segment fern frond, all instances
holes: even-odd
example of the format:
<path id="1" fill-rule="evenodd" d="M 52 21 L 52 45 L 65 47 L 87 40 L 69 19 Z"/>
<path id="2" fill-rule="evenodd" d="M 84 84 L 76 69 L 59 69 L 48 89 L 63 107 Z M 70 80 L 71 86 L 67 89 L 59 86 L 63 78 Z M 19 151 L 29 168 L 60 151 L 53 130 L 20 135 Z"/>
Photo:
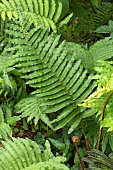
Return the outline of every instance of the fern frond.
<path id="1" fill-rule="evenodd" d="M 83 159 L 90 164 L 90 168 L 91 170 L 95 169 L 99 170 L 103 169 L 104 170 L 112 170 L 113 168 L 113 164 L 111 160 L 109 159 L 111 158 L 109 158 L 104 154 L 100 151 L 96 150 L 92 150 L 92 151 L 87 152 L 89 156 L 87 158 Z"/>
<path id="2" fill-rule="evenodd" d="M 56 31 L 56 28 L 57 24 L 61 18 L 65 15 L 69 8 L 69 4 L 68 0 L 65 0 L 65 6 L 63 6 L 63 0 L 33 0 L 29 1 L 25 0 L 18 0 L 18 3 L 17 0 L 6 0 L 1 2 L 0 3 L 0 11 L 2 19 L 5 20 L 7 15 L 10 21 L 12 18 L 13 17 L 17 19 L 19 18 L 20 12 L 21 12 L 29 18 L 33 19 L 36 26 L 42 23 L 46 26 L 50 27 L 54 30 L 52 31 Z M 67 24 L 67 23 L 71 17 L 71 15 L 66 22 L 66 20 L 64 20 L 62 24 Z"/>
<path id="3" fill-rule="evenodd" d="M 52 159 L 48 161 L 43 162 L 45 163 L 42 162 L 38 163 L 35 165 L 31 165 L 31 166 L 24 169 L 22 170 L 54 170 L 52 169 L 57 170 L 69 170 L 69 168 L 62 164 L 56 161 L 55 163 L 53 159 Z"/>
<path id="4" fill-rule="evenodd" d="M 82 120 L 82 125 L 83 123 L 84 130 L 86 134 L 86 136 L 89 140 L 90 147 L 91 145 L 94 149 L 97 145 L 98 137 L 99 135 L 100 123 L 98 119 L 99 118 L 94 118 L 97 116 L 95 115 L 93 116 Z M 107 129 L 105 128 L 103 128 L 102 143 L 101 142 L 102 150 L 103 153 L 106 152 L 108 144 L 109 144 L 110 147 L 113 152 L 113 143 L 112 145 L 113 137 L 113 132 L 107 132 Z"/>
<path id="5" fill-rule="evenodd" d="M 105 3 L 101 3 L 101 4 L 95 11 L 95 13 L 92 11 L 90 14 L 86 15 L 85 20 L 84 18 L 79 20 L 77 24 L 76 22 L 74 27 L 75 37 L 78 32 L 79 39 L 82 40 L 80 41 L 84 40 L 84 44 L 88 43 L 86 42 L 91 42 L 93 38 L 94 39 L 93 43 L 95 40 L 95 35 L 94 31 L 100 26 L 105 25 L 103 24 L 107 24 L 107 23 L 112 17 L 113 4 L 108 2 L 109 3 L 105 2 Z"/>
<path id="6" fill-rule="evenodd" d="M 7 137 L 11 137 L 12 136 L 12 132 L 10 126 L 7 124 L 3 122 L 1 122 L 0 125 L 0 140 L 3 139 L 5 140 L 9 138 Z"/>
<path id="7" fill-rule="evenodd" d="M 9 138 L 7 137 L 12 137 L 12 132 L 10 126 L 6 123 L 4 121 L 4 115 L 2 110 L 0 106 L 0 140 L 3 139 L 5 140 Z"/>
<path id="8" fill-rule="evenodd" d="M 0 164 L 1 170 L 5 170 L 5 169 L 9 170 L 13 169 L 14 170 L 34 169 L 42 170 L 52 170 L 53 168 L 56 170 L 60 169 L 63 170 L 69 170 L 66 166 L 61 163 L 64 163 L 66 159 L 63 157 L 54 157 L 54 156 L 51 151 L 49 142 L 47 140 L 45 144 L 46 147 L 47 148 L 42 151 L 41 150 L 37 144 L 33 141 L 28 139 L 12 138 L 12 141 L 9 140 L 5 142 L 3 140 L 2 144 L 4 145 L 4 148 L 1 148 L 0 151 Z"/>
<path id="9" fill-rule="evenodd" d="M 83 48 L 81 45 L 69 42 L 68 41 L 65 45 L 68 50 L 68 60 L 69 58 L 69 61 L 72 56 L 74 52 L 75 55 L 74 56 L 76 60 L 77 60 L 81 59 L 82 65 L 91 72 L 93 72 L 95 66 L 99 66 L 100 65 L 98 61 L 101 60 L 107 60 L 112 59 L 113 53 L 113 40 L 108 37 L 104 39 L 103 39 L 99 41 L 98 41 L 88 49 Z"/>
<path id="10" fill-rule="evenodd" d="M 89 96 L 84 102 L 82 105 L 83 106 L 90 108 L 94 108 L 98 113 L 97 115 L 104 113 L 104 118 L 101 122 L 101 126 L 103 127 L 107 127 L 109 132 L 113 130 L 113 124 L 112 122 L 113 118 L 112 114 L 113 96 L 113 73 L 112 75 L 113 69 L 112 62 L 108 63 L 110 62 L 105 61 L 101 61 L 102 66 L 100 67 L 96 67 L 97 75 L 96 75 L 92 78 L 97 79 L 97 82 L 98 86 L 97 91 L 96 91 Z"/>
<path id="11" fill-rule="evenodd" d="M 82 118 L 85 113 L 88 117 L 89 113 L 94 114 L 94 111 L 84 110 L 83 108 L 79 109 L 78 104 L 84 99 L 91 93 L 95 86 L 95 82 L 92 81 L 92 74 L 88 76 L 88 72 L 83 67 L 80 60 L 76 62 L 74 58 L 74 53 L 72 58 L 68 62 L 68 54 L 65 48 L 65 42 L 62 42 L 59 46 L 59 39 L 60 37 L 53 34 L 48 37 L 48 32 L 46 28 L 44 29 L 40 26 L 35 28 L 31 30 L 29 28 L 29 24 L 24 19 L 23 23 L 19 21 L 15 21 L 15 26 L 17 29 L 9 30 L 5 31 L 14 39 L 9 38 L 9 42 L 13 43 L 15 46 L 5 50 L 9 52 L 16 51 L 15 55 L 13 55 L 12 62 L 12 67 L 16 68 L 22 75 L 22 78 L 26 79 L 26 83 L 37 90 L 33 92 L 42 102 L 43 106 L 47 107 L 46 111 L 44 111 L 46 114 L 61 111 L 61 114 L 52 122 L 59 122 L 59 125 L 54 129 L 58 129 L 66 125 L 70 121 L 74 120 L 73 124 L 71 128 L 70 132 L 74 130 L 76 120 L 76 116 L 79 114 L 80 117 L 78 122 L 78 117 L 77 117 L 78 125 Z M 18 37 L 14 38 L 18 31 L 15 30 L 19 30 Z M 26 33 L 26 26 L 28 31 Z M 13 25 L 10 27 L 13 28 Z"/>
<path id="12" fill-rule="evenodd" d="M 111 17 L 112 16 L 113 4 L 108 2 L 109 3 L 104 3 L 98 7 L 97 12 L 96 10 L 96 14 L 93 15 L 92 19 L 94 23 L 95 27 L 96 28 L 97 28 L 102 25 L 108 21 L 109 21 L 109 20 Z"/>
<path id="13" fill-rule="evenodd" d="M 22 113 L 21 117 L 28 117 L 28 123 L 31 119 L 35 118 L 34 119 L 35 126 L 37 124 L 40 119 L 51 128 L 53 128 L 51 123 L 49 119 L 46 114 L 43 114 L 47 112 L 45 111 L 47 108 L 43 106 L 41 106 L 42 101 L 36 97 L 34 96 L 26 98 L 25 98 L 20 101 L 16 106 L 17 111 L 20 113 Z"/>

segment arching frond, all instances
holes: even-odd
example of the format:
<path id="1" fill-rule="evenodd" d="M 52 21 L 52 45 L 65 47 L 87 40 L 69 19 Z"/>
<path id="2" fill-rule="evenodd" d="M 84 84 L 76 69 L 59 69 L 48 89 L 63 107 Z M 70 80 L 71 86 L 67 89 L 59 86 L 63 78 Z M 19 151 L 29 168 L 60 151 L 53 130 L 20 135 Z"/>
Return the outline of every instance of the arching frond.
<path id="1" fill-rule="evenodd" d="M 23 0 L 7 0 L 3 1 L 3 0 L 0 3 L 0 11 L 2 19 L 5 20 L 6 17 L 8 17 L 10 21 L 11 20 L 13 16 L 14 18 L 18 19 L 18 18 L 21 12 L 22 13 L 28 17 L 28 20 L 32 20 L 33 19 L 36 26 L 42 23 L 46 26 L 49 27 L 50 27 L 54 30 L 52 31 L 56 31 L 56 25 L 64 16 L 67 12 L 69 8 L 69 4 L 68 0 L 65 0 L 65 6 L 63 0 L 29 0 L 31 1 Z M 68 20 L 69 21 L 72 14 L 65 20 L 64 20 L 62 24 L 67 24 Z"/>
<path id="2" fill-rule="evenodd" d="M 2 143 L 4 147 L 0 149 L 0 166 L 1 170 L 5 170 L 5 169 L 9 170 L 13 169 L 14 170 L 28 170 L 26 169 L 33 170 L 53 170 L 51 169 L 60 170 L 69 170 L 69 168 L 62 164 L 64 163 L 66 159 L 63 157 L 59 157 L 61 156 L 55 157 L 52 153 L 50 147 L 50 145 L 48 141 L 46 141 L 45 146 L 46 148 L 42 151 L 39 147 L 35 142 L 28 139 L 14 138 L 13 137 L 11 142 L 10 140 L 4 142 L 4 140 Z"/>
<path id="3" fill-rule="evenodd" d="M 59 43 L 59 39 L 60 37 L 53 34 L 48 37 L 48 32 L 46 28 L 44 29 L 40 26 L 35 28 L 31 30 L 29 29 L 30 25 L 24 19 L 23 23 L 19 21 L 15 21 L 15 29 L 13 29 L 13 22 L 11 26 L 12 30 L 5 31 L 14 39 L 9 38 L 9 41 L 15 45 L 13 47 L 6 50 L 9 53 L 13 51 L 16 51 L 12 58 L 12 65 L 11 67 L 15 68 L 22 74 L 22 78 L 26 79 L 26 83 L 37 90 L 33 92 L 42 102 L 41 106 L 47 107 L 43 114 L 46 114 L 60 111 L 61 113 L 53 122 L 57 122 L 58 126 L 55 129 L 61 128 L 73 120 L 73 124 L 71 124 L 70 132 L 79 124 L 82 118 L 89 115 L 94 114 L 94 111 L 90 110 L 86 110 L 83 108 L 78 108 L 78 104 L 90 94 L 94 88 L 95 84 L 92 80 L 92 73 L 90 76 L 88 73 L 83 67 L 80 60 L 76 61 L 74 58 L 74 53 L 72 58 L 68 61 L 68 55 L 67 51 L 65 47 L 65 42 Z M 24 116 L 28 116 L 32 117 L 34 113 L 30 116 L 31 110 L 27 115 L 23 113 Z M 20 104 L 23 110 L 24 105 Z M 30 103 L 27 102 L 28 106 Z M 16 34 L 16 39 L 15 37 Z"/>

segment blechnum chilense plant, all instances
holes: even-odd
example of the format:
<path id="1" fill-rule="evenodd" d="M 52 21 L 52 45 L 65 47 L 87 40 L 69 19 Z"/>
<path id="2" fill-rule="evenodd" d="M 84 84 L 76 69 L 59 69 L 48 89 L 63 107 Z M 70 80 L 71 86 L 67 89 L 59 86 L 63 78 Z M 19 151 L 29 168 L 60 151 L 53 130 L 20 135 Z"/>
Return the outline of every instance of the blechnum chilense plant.
<path id="1" fill-rule="evenodd" d="M 62 144 L 63 141 L 53 137 L 49 132 L 58 134 L 60 130 L 66 140 L 66 135 L 71 137 L 79 132 L 80 138 L 84 135 L 88 150 L 89 150 L 98 146 L 98 150 L 101 146 L 103 152 L 105 152 L 109 141 L 110 150 L 113 151 L 112 138 L 112 134 L 106 131 L 113 131 L 112 122 L 112 62 L 109 64 L 108 60 L 112 60 L 113 52 L 113 40 L 108 37 L 97 42 L 89 48 L 83 48 L 81 45 L 60 40 L 60 35 L 58 35 L 57 31 L 63 24 L 67 24 L 73 14 L 66 16 L 69 6 L 69 2 L 61 0 L 33 0 L 29 1 L 25 0 L 8 0 L 0 1 L 0 8 L 1 16 L 0 21 L 1 25 L 0 52 L 0 140 L 1 138 L 0 164 L 2 169 L 44 169 L 57 170 L 70 169 L 61 162 L 67 161 L 64 157 L 54 156 L 51 151 L 49 142 L 45 141 L 46 149 L 40 144 L 28 139 L 14 138 L 15 134 L 15 128 L 17 129 L 17 124 L 22 123 L 24 130 L 23 132 L 30 127 L 30 131 L 36 132 L 40 132 L 40 125 L 41 123 L 46 130 L 47 134 L 42 134 L 51 142 L 52 146 L 55 146 L 69 161 L 70 155 L 67 156 L 70 145 L 69 138 Z M 85 166 L 79 153 L 78 147 L 75 142 L 73 142 L 80 160 L 81 168 L 85 170 Z M 87 142 L 87 138 L 91 139 L 92 134 L 95 139 Z M 67 130 L 65 136 L 62 129 Z M 102 136 L 102 130 L 107 134 Z M 97 131 L 93 131 L 95 126 L 97 127 Z M 91 132 L 88 131 L 88 127 L 91 127 Z M 99 114 L 101 116 L 100 121 L 98 118 Z M 96 60 L 102 60 L 100 63 Z M 90 122 L 94 122 L 95 119 L 95 125 Z"/>

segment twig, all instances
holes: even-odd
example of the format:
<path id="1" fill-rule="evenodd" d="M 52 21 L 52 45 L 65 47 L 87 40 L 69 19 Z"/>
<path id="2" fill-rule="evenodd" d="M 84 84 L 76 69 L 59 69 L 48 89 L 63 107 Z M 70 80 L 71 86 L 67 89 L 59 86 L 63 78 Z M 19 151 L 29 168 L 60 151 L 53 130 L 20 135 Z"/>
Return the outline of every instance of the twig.
<path id="1" fill-rule="evenodd" d="M 80 163 L 81 167 L 82 170 L 86 170 L 85 167 L 84 163 L 82 159 L 78 148 L 77 143 L 79 140 L 80 139 L 76 136 L 73 136 L 72 139 L 72 141 L 75 147 L 76 151 L 77 152 Z"/>
<path id="2" fill-rule="evenodd" d="M 101 117 L 100 122 L 104 119 L 105 112 L 107 104 L 108 104 L 109 100 L 113 94 L 113 92 L 111 93 L 110 94 L 107 99 L 104 105 L 104 106 Z M 102 128 L 100 127 L 98 140 L 97 149 L 99 150 L 100 149 L 100 145 L 102 136 Z"/>

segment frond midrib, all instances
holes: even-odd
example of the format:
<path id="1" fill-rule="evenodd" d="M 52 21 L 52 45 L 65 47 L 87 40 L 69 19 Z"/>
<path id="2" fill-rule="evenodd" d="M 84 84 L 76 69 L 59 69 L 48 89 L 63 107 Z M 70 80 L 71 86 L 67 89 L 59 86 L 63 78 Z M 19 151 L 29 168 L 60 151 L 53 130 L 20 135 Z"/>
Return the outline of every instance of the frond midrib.
<path id="1" fill-rule="evenodd" d="M 51 69 L 50 68 L 49 63 L 48 65 L 45 61 L 44 63 L 44 59 L 43 61 L 40 57 L 41 63 L 43 63 L 43 65 L 47 66 L 48 70 L 49 68 L 51 72 L 54 76 L 57 81 L 61 83 L 59 84 L 65 88 L 63 88 L 65 91 L 65 96 L 67 94 L 68 95 L 70 100 L 73 101 L 73 97 L 70 93 L 69 90 L 68 91 L 66 86 L 64 86 L 65 82 L 64 84 L 56 74 L 56 72 L 55 72 Z M 32 50 L 34 55 L 35 52 L 37 56 L 36 49 L 33 48 L 33 47 L 29 42 L 26 37 L 26 35 L 24 31 L 23 29 L 23 34 L 25 38 L 26 42 Z M 73 104 L 76 108 L 76 105 L 74 101 Z"/>

